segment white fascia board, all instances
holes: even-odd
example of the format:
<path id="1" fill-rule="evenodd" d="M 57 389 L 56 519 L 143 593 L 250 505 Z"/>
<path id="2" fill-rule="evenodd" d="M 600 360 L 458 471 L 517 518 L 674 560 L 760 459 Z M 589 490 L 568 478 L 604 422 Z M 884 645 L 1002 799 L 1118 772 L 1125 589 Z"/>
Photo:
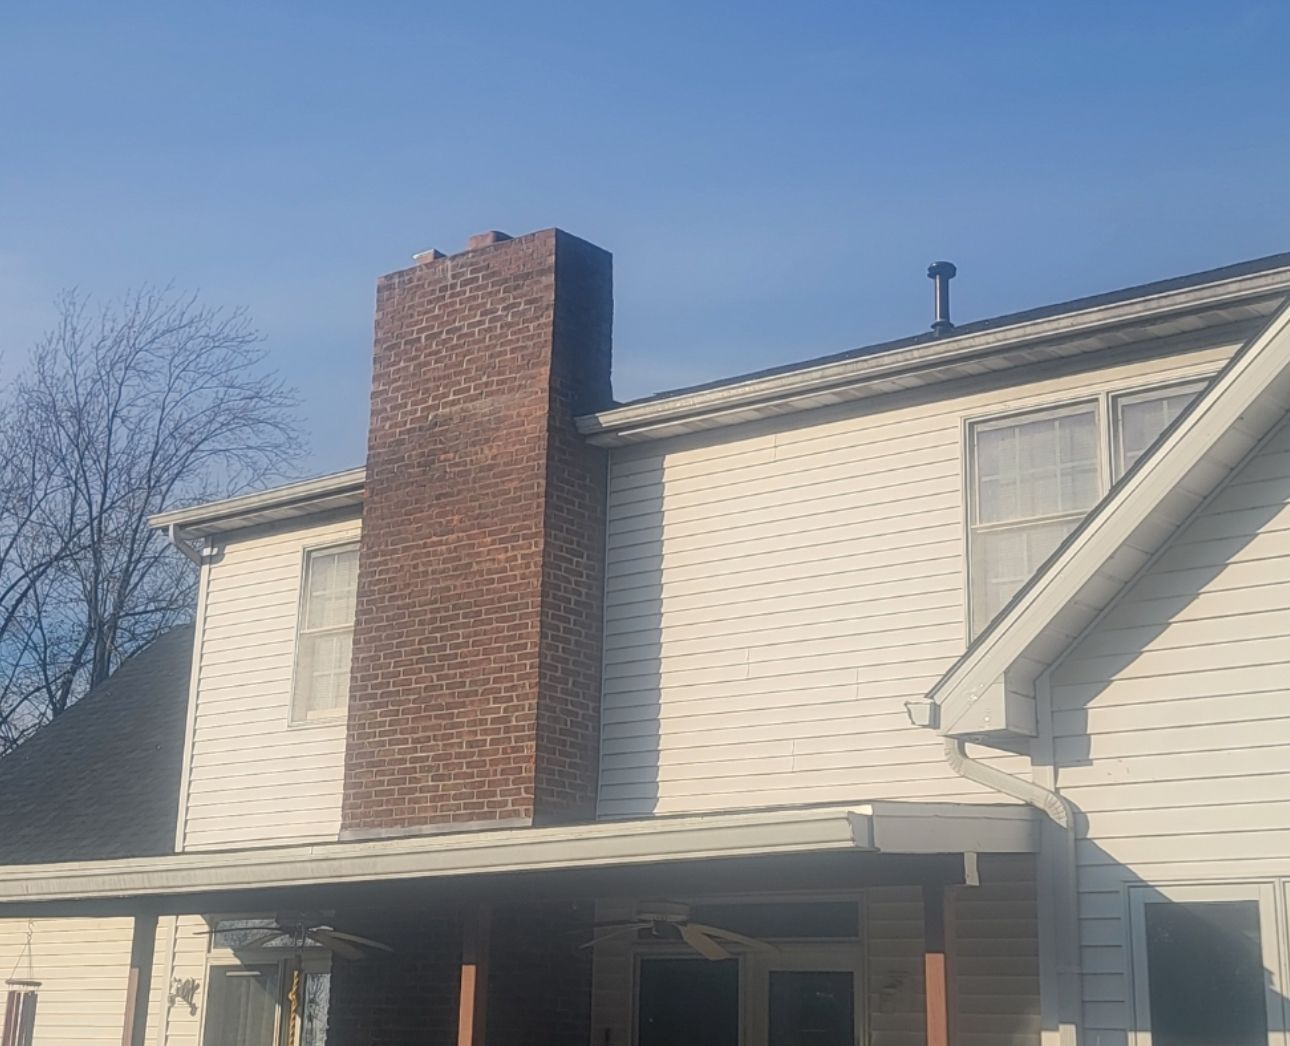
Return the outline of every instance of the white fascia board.
<path id="1" fill-rule="evenodd" d="M 710 859 L 820 853 L 879 852 L 913 854 L 1033 851 L 1033 816 L 1028 807 L 980 804 L 878 802 L 860 805 L 666 817 L 626 822 L 602 822 L 574 827 L 520 828 L 361 842 L 344 842 L 103 861 L 0 867 L 0 915 L 4 905 L 109 900 L 351 883 L 561 870 L 577 870 Z"/>
<path id="2" fill-rule="evenodd" d="M 951 334 L 929 343 L 796 368 L 788 371 L 611 408 L 575 419 L 578 430 L 593 443 L 606 446 L 669 437 L 702 418 L 707 428 L 748 421 L 747 407 L 774 405 L 777 413 L 819 405 L 812 396 L 828 390 L 873 384 L 894 376 L 952 367 L 956 362 L 1002 353 L 1035 343 L 1084 336 L 1130 324 L 1147 323 L 1180 313 L 1217 309 L 1290 291 L 1290 269 L 1281 268 L 1191 287 L 961 335 Z"/>
<path id="3" fill-rule="evenodd" d="M 148 519 L 149 526 L 155 529 L 171 529 L 182 534 L 202 534 L 234 529 L 259 521 L 266 513 L 280 513 L 284 518 L 360 501 L 366 475 L 364 466 L 250 494 L 207 503 L 155 515 Z"/>
<path id="4" fill-rule="evenodd" d="M 1221 440 L 1239 434 L 1249 447 L 1264 437 L 1271 422 L 1283 413 L 1290 366 L 1290 305 L 1283 305 L 1259 334 L 1239 350 L 1209 388 L 1178 421 L 1175 428 L 1089 516 L 1006 609 L 929 692 L 928 699 L 940 705 L 940 733 L 950 736 L 978 736 L 984 713 L 973 705 L 1003 695 L 1027 692 L 1047 664 L 1037 665 L 1023 655 L 1130 541 L 1185 480 L 1206 472 L 1211 490 L 1188 489 L 1190 494 L 1206 496 L 1231 473 L 1230 457 L 1208 471 L 1199 467 Z M 1121 578 L 1119 588 L 1101 587 L 1100 607 L 1087 607 L 1089 621 L 1131 578 Z M 1259 409 L 1261 396 L 1276 399 L 1275 409 Z M 994 718 L 1002 724 L 1009 718 L 1001 707 Z M 1162 536 L 1174 533 L 1173 524 L 1157 529 Z M 1154 553 L 1156 549 L 1139 549 L 1139 553 Z"/>
<path id="5" fill-rule="evenodd" d="M 329 842 L 310 845 L 44 865 L 0 867 L 0 903 L 89 900 L 346 883 L 576 869 L 730 857 L 860 850 L 868 848 L 867 839 L 858 839 L 849 816 L 854 806 L 656 818 L 629 822 L 602 822 L 574 827 L 519 828 L 360 842 Z"/>

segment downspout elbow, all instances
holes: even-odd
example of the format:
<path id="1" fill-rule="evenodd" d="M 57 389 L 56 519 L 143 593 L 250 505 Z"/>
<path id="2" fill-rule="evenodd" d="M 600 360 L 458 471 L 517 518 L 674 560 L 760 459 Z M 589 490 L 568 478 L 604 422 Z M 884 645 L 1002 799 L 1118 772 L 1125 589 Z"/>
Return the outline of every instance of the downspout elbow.
<path id="1" fill-rule="evenodd" d="M 1040 810 L 1059 826 L 1069 831 L 1074 823 L 1072 807 L 1064 797 L 1034 782 L 1023 779 L 980 762 L 970 757 L 962 740 L 957 738 L 944 738 L 945 760 L 957 775 L 998 792 L 1008 795 Z"/>

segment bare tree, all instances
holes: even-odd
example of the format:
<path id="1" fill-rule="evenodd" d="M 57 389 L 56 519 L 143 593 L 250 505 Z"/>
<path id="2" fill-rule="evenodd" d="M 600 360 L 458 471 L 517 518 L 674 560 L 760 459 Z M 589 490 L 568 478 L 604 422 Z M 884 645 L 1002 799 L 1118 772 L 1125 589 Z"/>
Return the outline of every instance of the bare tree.
<path id="1" fill-rule="evenodd" d="M 242 311 L 213 309 L 169 290 L 147 289 L 93 312 L 84 297 L 72 292 L 60 299 L 58 325 L 35 349 L 26 369 L 8 390 L 0 424 L 0 754 L 61 712 L 136 650 L 192 614 L 196 579 L 192 565 L 146 525 L 151 514 L 261 486 L 287 473 L 302 450 L 293 392 L 267 370 L 259 338 Z"/>

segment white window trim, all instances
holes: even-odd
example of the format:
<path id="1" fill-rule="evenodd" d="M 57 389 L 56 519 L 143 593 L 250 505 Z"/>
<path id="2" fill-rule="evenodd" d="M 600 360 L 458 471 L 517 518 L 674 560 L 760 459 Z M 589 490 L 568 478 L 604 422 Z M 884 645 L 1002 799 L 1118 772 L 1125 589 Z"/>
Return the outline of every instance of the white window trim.
<path id="1" fill-rule="evenodd" d="M 976 500 L 976 474 L 975 433 L 984 428 L 1014 424 L 1023 419 L 1039 419 L 1075 412 L 1095 403 L 1097 419 L 1100 498 L 1104 497 L 1119 478 L 1116 474 L 1119 441 L 1115 415 L 1116 405 L 1124 399 L 1193 386 L 1202 389 L 1219 373 L 1213 366 L 1207 366 L 1189 373 L 1186 369 L 1161 376 L 1157 379 L 1080 394 L 1076 390 L 1038 397 L 1032 402 L 993 412 L 967 414 L 961 419 L 960 444 L 962 456 L 960 474 L 963 493 L 963 511 L 962 522 L 964 634 L 965 643 L 970 646 L 974 638 L 971 566 L 972 560 L 972 537 L 975 530 Z M 1070 518 L 1063 515 L 1045 518 L 1053 520 Z"/>
<path id="2" fill-rule="evenodd" d="M 300 659 L 302 628 L 305 617 L 309 560 L 312 555 L 360 548 L 360 540 L 356 537 L 309 544 L 302 547 L 300 559 L 297 586 L 298 593 L 296 615 L 293 627 L 292 667 L 288 703 L 288 719 L 287 726 L 291 729 L 307 729 L 335 725 L 337 721 L 343 721 L 348 714 L 348 692 L 345 702 L 333 709 L 316 712 L 312 715 L 301 715 L 297 691 L 301 668 Z"/>
<path id="3" fill-rule="evenodd" d="M 1205 376 L 1170 381 L 1147 386 L 1115 391 L 1109 394 L 1107 411 L 1110 443 L 1110 477 L 1117 483 L 1129 470 L 1120 471 L 1123 438 L 1122 429 L 1118 422 L 1118 413 L 1120 405 L 1128 401 L 1147 400 L 1164 397 L 1190 389 L 1197 396 L 1214 376 L 1209 374 Z"/>
<path id="4" fill-rule="evenodd" d="M 1267 983 L 1265 987 L 1269 1046 L 1289 1046 L 1283 1003 L 1283 949 L 1280 928 L 1283 920 L 1275 883 L 1270 881 L 1188 884 L 1155 884 L 1148 886 L 1130 886 L 1127 891 L 1128 920 L 1126 976 L 1132 1046 L 1152 1046 L 1145 924 L 1145 908 L 1150 903 L 1252 901 L 1258 902 L 1260 937 Z"/>

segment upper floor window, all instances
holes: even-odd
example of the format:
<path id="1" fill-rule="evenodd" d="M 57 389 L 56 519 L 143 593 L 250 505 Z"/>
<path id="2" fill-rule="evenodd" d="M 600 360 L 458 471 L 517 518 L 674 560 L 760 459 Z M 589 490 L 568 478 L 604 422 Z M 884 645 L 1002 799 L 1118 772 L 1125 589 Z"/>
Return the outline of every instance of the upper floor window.
<path id="1" fill-rule="evenodd" d="M 1111 481 L 1125 474 L 1204 386 L 1204 381 L 1128 393 L 971 425 L 969 432 L 969 598 L 972 635 L 980 632 L 1045 561 L 1107 490 Z"/>
<path id="2" fill-rule="evenodd" d="M 312 549 L 306 553 L 298 627 L 295 676 L 292 705 L 292 721 L 306 721 L 343 712 L 347 704 L 357 583 L 358 545 Z"/>

